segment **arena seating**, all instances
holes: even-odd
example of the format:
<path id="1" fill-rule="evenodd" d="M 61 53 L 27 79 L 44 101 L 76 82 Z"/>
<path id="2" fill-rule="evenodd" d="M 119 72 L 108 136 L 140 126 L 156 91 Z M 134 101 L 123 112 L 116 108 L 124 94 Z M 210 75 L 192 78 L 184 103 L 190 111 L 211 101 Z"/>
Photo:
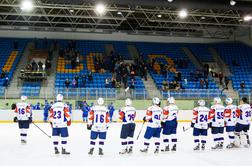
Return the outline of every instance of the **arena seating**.
<path id="1" fill-rule="evenodd" d="M 71 82 L 76 75 L 80 76 L 84 75 L 88 75 L 89 71 L 95 72 L 94 61 L 94 56 L 98 57 L 105 53 L 105 44 L 113 44 L 116 54 L 122 55 L 124 59 L 129 59 L 130 57 L 127 47 L 127 42 L 99 41 L 91 41 L 85 40 L 87 41 L 76 41 L 76 49 L 80 54 L 80 63 L 75 69 L 71 69 L 71 65 L 69 60 L 65 60 L 63 57 L 59 57 L 57 66 L 57 70 L 55 84 L 55 92 L 58 91 L 62 92 L 63 94 L 66 93 L 65 88 L 65 80 L 68 78 L 70 82 L 70 89 L 71 87 Z M 86 78 L 85 91 L 83 88 L 80 92 L 76 90 L 70 91 L 67 93 L 71 96 L 77 96 L 75 95 L 84 96 L 88 94 L 92 96 L 99 94 L 103 95 L 112 96 L 116 94 L 115 88 L 105 88 L 105 79 L 107 78 L 111 79 L 113 74 L 105 72 L 107 73 L 92 73 L 93 81 L 88 81 L 88 78 Z M 138 98 L 142 96 L 147 94 L 142 92 L 146 89 L 140 77 L 136 77 L 135 84 L 135 94 Z M 62 49 L 67 48 L 67 41 L 61 40 L 59 42 Z M 81 77 L 79 82 L 79 85 L 81 84 Z M 78 87 L 82 88 L 82 86 Z"/>
<path id="2" fill-rule="evenodd" d="M 212 56 L 208 49 L 209 48 L 209 44 L 200 44 L 196 43 L 198 44 L 186 44 L 186 47 L 190 49 L 195 57 L 197 57 L 197 59 L 201 62 L 212 62 L 214 61 Z"/>
<path id="3" fill-rule="evenodd" d="M 22 95 L 28 96 L 31 97 L 38 97 L 40 93 L 41 86 L 41 82 L 24 82 L 22 88 L 22 92 L 21 90 Z"/>
<path id="4" fill-rule="evenodd" d="M 182 81 L 180 81 L 185 89 L 195 90 L 200 88 L 200 84 L 199 81 L 195 81 L 191 79 L 192 77 L 193 72 L 196 70 L 194 66 L 180 48 L 188 46 L 190 44 L 164 43 L 136 43 L 136 46 L 139 52 L 143 54 L 144 58 L 145 59 L 150 60 L 151 58 L 155 58 L 156 62 L 165 64 L 174 63 L 175 60 L 182 59 L 187 61 L 187 66 L 182 68 L 176 65 L 175 66 L 175 67 L 174 72 L 169 72 L 170 73 L 166 76 L 162 75 L 159 73 L 155 71 L 151 70 L 149 71 L 156 85 L 159 89 L 161 89 L 163 80 L 167 80 L 171 83 L 174 79 L 175 73 L 174 74 L 175 70 L 181 72 Z M 220 93 L 216 84 L 213 80 L 213 79 L 209 77 L 209 89 L 205 89 L 204 91 L 209 93 L 210 95 L 215 96 L 219 95 Z M 174 92 L 174 95 L 177 94 L 183 97 L 194 96 L 195 92 L 193 91 L 183 91 L 179 92 Z M 183 84 L 183 79 L 187 79 L 187 84 Z M 168 92 L 163 92 L 164 97 L 168 95 Z M 203 93 L 199 93 L 202 95 L 198 96 L 199 97 L 206 97 Z"/>
<path id="5" fill-rule="evenodd" d="M 217 43 L 219 44 L 214 44 L 213 47 L 216 48 L 220 55 L 223 60 L 228 64 L 233 75 L 231 77 L 233 85 L 234 90 L 239 90 L 240 94 L 240 95 L 249 94 L 252 88 L 252 57 L 251 59 L 252 52 L 252 48 L 242 43 Z M 241 90 L 240 85 L 243 80 L 245 83 L 245 87 L 243 91 Z"/>

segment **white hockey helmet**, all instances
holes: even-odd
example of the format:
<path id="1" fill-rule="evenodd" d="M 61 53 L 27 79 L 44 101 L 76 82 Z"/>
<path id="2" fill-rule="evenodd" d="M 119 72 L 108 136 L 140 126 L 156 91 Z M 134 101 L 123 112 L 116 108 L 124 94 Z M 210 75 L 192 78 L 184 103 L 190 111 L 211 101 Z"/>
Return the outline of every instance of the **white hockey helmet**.
<path id="1" fill-rule="evenodd" d="M 125 105 L 127 106 L 131 106 L 132 104 L 132 100 L 129 98 L 128 97 L 125 101 Z"/>
<path id="2" fill-rule="evenodd" d="M 160 99 L 157 97 L 153 97 L 152 101 L 154 105 L 159 105 L 160 103 Z"/>
<path id="3" fill-rule="evenodd" d="M 103 105 L 104 103 L 104 99 L 100 97 L 99 99 L 98 97 L 97 104 L 99 105 Z"/>
<path id="4" fill-rule="evenodd" d="M 232 104 L 233 103 L 233 99 L 231 98 L 226 98 L 225 101 L 227 104 Z"/>
<path id="5" fill-rule="evenodd" d="M 220 104 L 221 102 L 221 98 L 219 97 L 215 97 L 214 100 L 215 104 Z"/>
<path id="6" fill-rule="evenodd" d="M 201 100 L 197 100 L 199 101 L 197 102 L 199 106 L 205 106 L 205 101 L 203 99 L 199 99 Z"/>
<path id="7" fill-rule="evenodd" d="M 27 98 L 27 96 L 22 95 L 21 97 L 21 101 L 25 101 Z"/>
<path id="8" fill-rule="evenodd" d="M 171 104 L 175 104 L 175 98 L 173 97 L 169 97 L 167 100 L 168 103 Z"/>
<path id="9" fill-rule="evenodd" d="M 63 95 L 62 94 L 58 94 L 56 97 L 56 101 L 62 101 L 63 99 Z"/>

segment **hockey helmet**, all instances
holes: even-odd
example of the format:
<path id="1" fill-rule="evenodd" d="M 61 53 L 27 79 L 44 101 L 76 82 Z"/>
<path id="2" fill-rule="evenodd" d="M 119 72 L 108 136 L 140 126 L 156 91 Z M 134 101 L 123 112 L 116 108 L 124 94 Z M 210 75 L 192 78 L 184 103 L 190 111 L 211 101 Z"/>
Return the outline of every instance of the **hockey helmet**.
<path id="1" fill-rule="evenodd" d="M 221 102 L 221 98 L 219 97 L 215 97 L 214 100 L 215 104 L 220 104 Z"/>
<path id="2" fill-rule="evenodd" d="M 99 99 L 98 97 L 97 104 L 99 105 L 103 105 L 104 103 L 104 99 L 100 97 Z"/>
<path id="3" fill-rule="evenodd" d="M 21 97 L 21 101 L 25 101 L 27 98 L 27 96 L 22 95 Z"/>
<path id="4" fill-rule="evenodd" d="M 201 106 L 205 106 L 205 101 L 203 99 L 199 99 L 201 100 L 198 100 L 198 105 Z"/>
<path id="5" fill-rule="evenodd" d="M 62 94 L 58 94 L 56 97 L 56 101 L 62 101 L 63 99 L 63 95 Z"/>
<path id="6" fill-rule="evenodd" d="M 125 100 L 125 105 L 127 106 L 131 106 L 132 104 L 132 100 L 128 98 Z"/>
<path id="7" fill-rule="evenodd" d="M 231 98 L 226 98 L 225 102 L 228 104 L 232 104 L 233 103 L 233 99 Z"/>
<path id="8" fill-rule="evenodd" d="M 159 105 L 160 103 L 160 99 L 157 97 L 153 97 L 152 101 L 154 105 Z"/>
<path id="9" fill-rule="evenodd" d="M 169 104 L 175 104 L 175 98 L 173 97 L 169 97 L 167 100 Z"/>

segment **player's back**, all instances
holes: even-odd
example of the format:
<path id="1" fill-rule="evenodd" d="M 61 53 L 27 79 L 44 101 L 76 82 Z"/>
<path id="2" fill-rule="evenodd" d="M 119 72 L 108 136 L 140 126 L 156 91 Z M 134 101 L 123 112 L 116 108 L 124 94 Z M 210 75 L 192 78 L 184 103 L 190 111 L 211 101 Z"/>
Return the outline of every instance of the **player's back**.
<path id="1" fill-rule="evenodd" d="M 237 122 L 241 124 L 248 125 L 251 123 L 251 118 L 252 110 L 250 105 L 248 104 L 243 104 L 238 106 L 238 111 L 237 109 L 238 113 Z"/>
<path id="2" fill-rule="evenodd" d="M 211 106 L 211 110 L 212 122 L 212 126 L 215 127 L 224 127 L 224 117 L 225 107 L 223 105 L 219 104 L 214 104 L 216 105 Z"/>
<path id="3" fill-rule="evenodd" d="M 199 106 L 193 109 L 193 123 L 195 123 L 195 127 L 201 129 L 206 129 L 208 128 L 209 118 L 210 109 L 204 106 Z"/>
<path id="4" fill-rule="evenodd" d="M 127 123 L 134 123 L 135 118 L 136 114 L 136 109 L 134 107 L 130 106 L 126 106 L 126 107 L 121 108 L 120 113 L 119 111 L 120 118 L 122 121 L 122 122 L 126 124 Z"/>
<path id="5" fill-rule="evenodd" d="M 234 126 L 236 122 L 236 112 L 238 107 L 236 105 L 230 104 L 231 105 L 227 105 L 225 108 L 225 118 L 226 126 Z"/>
<path id="6" fill-rule="evenodd" d="M 163 118 L 163 112 L 162 108 L 158 107 L 160 106 L 154 105 L 150 107 L 147 110 L 146 118 L 148 121 L 148 126 L 151 127 L 161 127 L 161 121 Z"/>
<path id="7" fill-rule="evenodd" d="M 20 120 L 28 120 L 31 115 L 30 105 L 28 103 L 24 102 L 20 102 L 16 104 L 15 112 L 17 115 L 17 119 Z"/>
<path id="8" fill-rule="evenodd" d="M 55 103 L 51 106 L 50 113 L 50 122 L 52 122 L 53 126 L 53 127 L 58 128 L 68 127 L 67 126 L 67 122 L 70 118 L 69 110 L 67 105 L 65 103 L 61 102 L 57 102 Z"/>
<path id="9" fill-rule="evenodd" d="M 92 130 L 101 131 L 105 131 L 108 125 L 109 121 L 109 113 L 108 109 L 104 106 L 93 106 L 90 111 L 89 123 L 92 123 Z"/>
<path id="10" fill-rule="evenodd" d="M 178 107 L 174 104 L 172 104 L 163 108 L 164 112 L 164 116 L 165 116 L 164 118 L 169 121 L 176 120 L 177 120 L 178 113 L 179 111 Z"/>

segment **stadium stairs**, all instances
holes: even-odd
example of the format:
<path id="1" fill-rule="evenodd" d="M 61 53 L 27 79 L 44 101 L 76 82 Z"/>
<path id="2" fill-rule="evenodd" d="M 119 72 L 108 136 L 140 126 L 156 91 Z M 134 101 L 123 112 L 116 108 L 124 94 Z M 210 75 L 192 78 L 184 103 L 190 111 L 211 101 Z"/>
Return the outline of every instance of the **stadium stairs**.
<path id="1" fill-rule="evenodd" d="M 184 47 L 180 49 L 182 49 L 182 50 L 188 57 L 195 66 L 197 69 L 202 69 L 203 67 L 202 63 L 196 58 L 198 57 L 195 57 L 191 50 L 189 48 L 185 47 Z"/>
<path id="2" fill-rule="evenodd" d="M 15 98 L 16 96 L 16 94 L 21 94 L 22 86 L 22 85 L 18 77 L 20 73 L 20 70 L 24 68 L 24 66 L 26 66 L 28 59 L 28 57 L 30 53 L 30 48 L 32 47 L 32 43 L 30 42 L 28 43 L 27 43 L 26 47 L 22 56 L 14 73 L 13 77 L 10 82 L 8 89 L 6 92 L 6 96 L 9 98 Z"/>
<path id="3" fill-rule="evenodd" d="M 40 98 L 54 98 L 54 90 L 55 84 L 56 72 L 58 56 L 59 48 L 58 46 L 57 49 L 53 51 L 53 58 L 51 62 L 51 68 L 50 73 L 47 77 L 47 79 L 42 85 L 40 91 Z"/>

